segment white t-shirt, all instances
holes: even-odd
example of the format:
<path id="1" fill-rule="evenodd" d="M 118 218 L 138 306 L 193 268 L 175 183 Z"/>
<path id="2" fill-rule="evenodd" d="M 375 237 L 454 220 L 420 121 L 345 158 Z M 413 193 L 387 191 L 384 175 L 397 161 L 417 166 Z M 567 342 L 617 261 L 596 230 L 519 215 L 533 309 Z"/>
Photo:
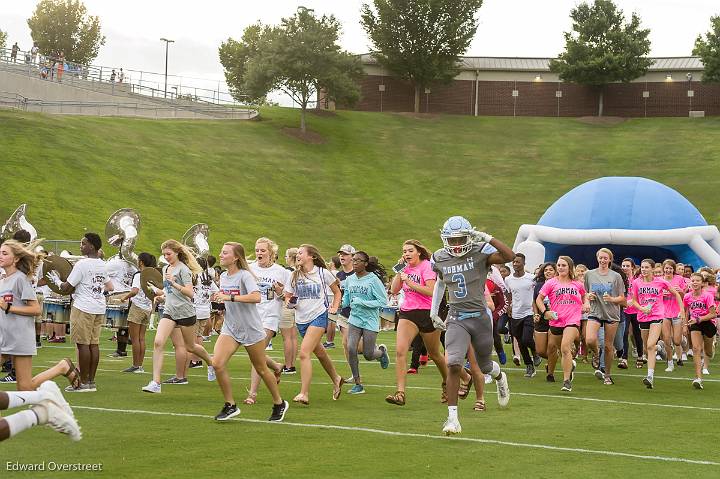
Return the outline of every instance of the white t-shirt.
<path id="1" fill-rule="evenodd" d="M 90 314 L 105 314 L 106 310 L 106 299 L 104 295 L 104 286 L 107 281 L 105 262 L 98 258 L 85 258 L 78 261 L 74 266 L 68 278 L 67 282 L 75 288 L 75 293 L 72 295 L 74 300 L 73 306 L 84 312 Z"/>
<path id="2" fill-rule="evenodd" d="M 518 319 L 533 315 L 533 311 L 532 307 L 534 286 L 533 281 L 533 275 L 527 272 L 521 277 L 516 277 L 514 272 L 505 279 L 505 284 L 512 295 L 511 297 L 512 305 L 511 318 Z"/>
<path id="3" fill-rule="evenodd" d="M 209 319 L 211 314 L 211 303 L 210 299 L 212 294 L 220 290 L 214 281 L 210 280 L 208 285 L 202 283 L 202 279 L 198 278 L 196 283 L 193 287 L 194 294 L 193 301 L 196 312 L 196 316 L 198 320 Z"/>
<path id="4" fill-rule="evenodd" d="M 298 297 L 297 305 L 295 311 L 296 324 L 305 324 L 309 323 L 328 310 L 329 305 L 325 287 L 326 288 L 337 280 L 335 276 L 326 269 L 322 269 L 322 279 L 320 275 L 320 268 L 313 266 L 313 270 L 305 275 L 298 274 L 297 284 L 293 286 L 289 280 L 285 287 L 285 291 Z"/>
<path id="5" fill-rule="evenodd" d="M 261 302 L 256 304 L 258 312 L 262 320 L 280 319 L 282 314 L 284 303 L 282 295 L 277 295 L 272 288 L 273 283 L 279 283 L 283 285 L 288 285 L 291 272 L 278 264 L 274 264 L 267 268 L 259 266 L 256 261 L 249 264 L 250 271 L 255 275 L 257 283 L 261 296 Z"/>
<path id="6" fill-rule="evenodd" d="M 115 256 L 106 262 L 106 271 L 108 280 L 113 286 L 113 293 L 125 292 L 130 291 L 134 274 L 137 270 L 133 265 Z"/>
<path id="7" fill-rule="evenodd" d="M 140 274 L 138 273 L 133 276 L 131 288 L 138 288 L 138 293 L 129 300 L 137 307 L 145 311 L 152 311 L 152 302 L 145 294 L 140 284 Z"/>

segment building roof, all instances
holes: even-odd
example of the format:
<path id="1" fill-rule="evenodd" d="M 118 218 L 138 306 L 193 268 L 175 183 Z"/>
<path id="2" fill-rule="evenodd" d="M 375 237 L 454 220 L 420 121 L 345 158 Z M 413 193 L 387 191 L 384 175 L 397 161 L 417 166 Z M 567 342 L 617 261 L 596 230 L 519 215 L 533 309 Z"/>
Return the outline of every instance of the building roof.
<path id="1" fill-rule="evenodd" d="M 549 65 L 552 58 L 493 57 L 461 57 L 461 70 L 501 71 L 524 71 L 539 72 L 550 71 Z M 649 71 L 703 71 L 704 67 L 699 57 L 690 56 L 686 57 L 651 57 L 653 64 L 649 67 Z M 360 55 L 362 63 L 368 65 L 378 64 L 376 60 L 370 53 Z"/>

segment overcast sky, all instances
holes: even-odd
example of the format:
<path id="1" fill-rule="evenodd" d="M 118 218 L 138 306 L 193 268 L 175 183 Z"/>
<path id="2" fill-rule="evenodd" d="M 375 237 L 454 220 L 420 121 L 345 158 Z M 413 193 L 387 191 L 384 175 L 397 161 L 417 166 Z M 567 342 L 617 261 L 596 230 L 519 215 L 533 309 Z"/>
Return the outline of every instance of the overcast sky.
<path id="1" fill-rule="evenodd" d="M 317 14 L 334 14 L 343 26 L 341 45 L 353 54 L 370 51 L 370 44 L 359 22 L 362 0 L 268 0 L 258 1 L 236 0 L 84 0 L 89 13 L 100 17 L 103 32 L 107 38 L 95 64 L 156 72 L 164 71 L 164 43 L 158 39 L 164 37 L 176 40 L 170 47 L 169 73 L 208 79 L 203 85 L 211 87 L 224 79 L 217 52 L 219 44 L 228 37 L 239 38 L 246 26 L 258 20 L 268 24 L 278 23 L 281 17 L 291 15 L 299 5 L 314 9 Z M 563 50 L 563 33 L 570 28 L 569 11 L 580 2 L 576 0 L 486 0 L 479 12 L 480 27 L 466 55 L 476 56 L 553 57 Z M 720 14 L 720 0 L 616 0 L 616 4 L 629 16 L 633 11 L 640 15 L 643 26 L 651 29 L 652 56 L 690 56 L 696 36 L 709 30 L 711 16 Z M 8 47 L 18 40 L 21 49 L 30 49 L 31 40 L 26 21 L 31 15 L 37 2 L 33 0 L 0 0 L 0 30 L 8 32 Z"/>

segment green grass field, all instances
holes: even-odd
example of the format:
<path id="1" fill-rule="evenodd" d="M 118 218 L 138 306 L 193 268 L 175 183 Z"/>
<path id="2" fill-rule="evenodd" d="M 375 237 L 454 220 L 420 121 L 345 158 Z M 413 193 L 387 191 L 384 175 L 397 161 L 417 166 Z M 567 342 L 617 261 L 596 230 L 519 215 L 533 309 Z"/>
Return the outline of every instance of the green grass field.
<path id="1" fill-rule="evenodd" d="M 19 203 L 29 203 L 28 217 L 43 238 L 78 239 L 86 229 L 103 232 L 107 217 L 119 207 L 136 208 L 143 222 L 137 250 L 157 251 L 162 240 L 180 237 L 191 224 L 208 222 L 213 252 L 226 240 L 236 240 L 250 246 L 259 235 L 274 238 L 282 248 L 306 242 L 314 243 L 328 256 L 347 241 L 392 264 L 399 254 L 401 241 L 414 236 L 434 248 L 440 246 L 437 231 L 447 217 L 461 213 L 479 227 L 512 244 L 520 224 L 535 224 L 547 207 L 568 190 L 592 178 L 615 175 L 650 177 L 678 190 L 699 208 L 711 225 L 720 222 L 717 197 L 720 150 L 720 119 L 635 119 L 616 124 L 590 124 L 574 119 L 441 116 L 420 119 L 405 115 L 340 111 L 336 116 L 309 115 L 309 127 L 328 139 L 324 145 L 305 144 L 282 133 L 282 127 L 297 127 L 299 113 L 289 108 L 262 109 L 262 121 L 245 122 L 209 121 L 160 121 L 133 119 L 64 117 L 0 110 L 0 161 L 2 165 L 0 221 L 4 221 Z"/>
<path id="2" fill-rule="evenodd" d="M 283 424 L 266 423 L 270 410 L 270 395 L 261 387 L 257 405 L 241 407 L 243 413 L 230 423 L 216 423 L 212 418 L 223 405 L 218 385 L 207 382 L 205 369 L 191 369 L 189 386 L 164 386 L 160 396 L 140 392 L 151 376 L 119 372 L 130 363 L 105 358 L 114 348 L 107 331 L 103 334 L 97 393 L 67 395 L 83 429 L 84 439 L 77 444 L 45 427 L 37 427 L 0 445 L 1 478 L 30 477 L 219 477 L 481 477 L 571 477 L 718 477 L 720 466 L 717 449 L 720 380 L 707 377 L 704 391 L 691 389 L 692 365 L 665 374 L 659 366 L 654 391 L 641 385 L 642 370 L 614 370 L 615 386 L 605 386 L 593 376 L 589 365 L 580 364 L 571 394 L 560 392 L 561 383 L 545 383 L 544 374 L 526 380 L 522 370 L 507 363 L 512 397 L 509 410 L 498 409 L 494 385 L 486 386 L 487 412 L 472 412 L 473 395 L 459 405 L 463 433 L 450 439 L 440 433 L 448 409 L 440 403 L 440 376 L 431 364 L 409 379 L 406 407 L 385 404 L 384 396 L 394 391 L 394 359 L 388 370 L 381 370 L 379 363 L 360 363 L 367 393 L 359 396 L 342 395 L 338 402 L 331 401 L 331 384 L 316 361 L 309 407 L 292 403 Z M 103 463 L 103 473 L 19 473 L 5 471 L 6 462 Z M 230 363 L 236 400 L 241 402 L 249 385 L 249 359 L 239 352 Z M 42 347 L 35 361 L 38 370 L 74 352 L 71 344 Z M 283 376 L 281 392 L 289 401 L 299 390 L 299 375 Z M 350 375 L 340 349 L 331 352 L 341 375 Z M 382 332 L 379 337 L 394 355 L 394 332 Z M 170 376 L 174 364 L 169 349 L 164 370 Z M 279 337 L 271 356 L 282 358 Z M 717 360 L 710 364 L 710 373 L 720 372 Z M 151 357 L 148 353 L 144 367 L 150 371 Z"/>

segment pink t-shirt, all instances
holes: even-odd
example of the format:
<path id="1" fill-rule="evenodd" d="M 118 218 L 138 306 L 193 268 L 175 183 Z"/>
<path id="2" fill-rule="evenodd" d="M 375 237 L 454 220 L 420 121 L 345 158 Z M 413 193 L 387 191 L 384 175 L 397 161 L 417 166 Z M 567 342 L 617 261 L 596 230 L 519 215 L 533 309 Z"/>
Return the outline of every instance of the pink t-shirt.
<path id="1" fill-rule="evenodd" d="M 539 292 L 549 298 L 551 310 L 557 313 L 557 318 L 549 321 L 550 326 L 555 327 L 564 327 L 570 325 L 580 325 L 582 314 L 583 297 L 586 292 L 582 283 L 574 280 L 567 283 L 561 283 L 558 278 L 552 278 L 544 283 L 544 284 Z"/>
<path id="2" fill-rule="evenodd" d="M 432 295 L 428 296 L 417 292 L 410 288 L 404 283 L 402 288 L 404 295 L 404 299 L 401 308 L 402 311 L 417 310 L 430 310 L 432 302 Z M 433 270 L 429 260 L 423 260 L 415 267 L 408 265 L 401 271 L 409 276 L 410 280 L 426 287 L 427 281 L 436 280 L 437 276 Z"/>
<path id="3" fill-rule="evenodd" d="M 665 291 L 663 295 L 663 304 L 665 311 L 665 318 L 674 318 L 678 317 L 680 310 L 676 297 L 671 291 Z M 687 285 L 684 277 L 675 274 L 669 282 L 671 287 L 676 287 L 680 289 L 679 293 L 681 297 L 687 292 Z"/>
<path id="4" fill-rule="evenodd" d="M 683 299 L 684 306 L 688 312 L 690 317 L 695 317 L 695 318 L 707 315 L 711 307 L 715 305 L 714 298 L 712 294 L 706 291 L 702 291 L 700 296 L 694 296 L 693 292 L 686 293 Z M 716 318 L 711 319 L 713 324 L 716 324 Z"/>
<path id="5" fill-rule="evenodd" d="M 663 302 L 663 292 L 670 290 L 670 283 L 661 277 L 654 277 L 651 282 L 646 282 L 641 276 L 634 281 L 632 288 L 632 295 L 641 306 L 652 305 L 651 313 L 645 313 L 642 311 L 638 311 L 637 318 L 639 322 L 648 322 L 665 318 L 665 312 Z"/>
<path id="6" fill-rule="evenodd" d="M 718 288 L 716 287 L 707 286 L 702 290 L 708 292 L 713 296 L 713 300 L 717 295 L 717 292 Z M 720 302 L 716 302 L 718 301 L 715 302 L 716 306 L 720 305 Z"/>
<path id="7" fill-rule="evenodd" d="M 630 278 L 629 281 L 629 286 L 627 292 L 626 301 L 628 305 L 629 306 L 625 307 L 624 312 L 628 314 L 637 314 L 638 312 L 637 308 L 631 305 L 632 294 L 632 290 L 633 284 L 636 279 Z"/>

